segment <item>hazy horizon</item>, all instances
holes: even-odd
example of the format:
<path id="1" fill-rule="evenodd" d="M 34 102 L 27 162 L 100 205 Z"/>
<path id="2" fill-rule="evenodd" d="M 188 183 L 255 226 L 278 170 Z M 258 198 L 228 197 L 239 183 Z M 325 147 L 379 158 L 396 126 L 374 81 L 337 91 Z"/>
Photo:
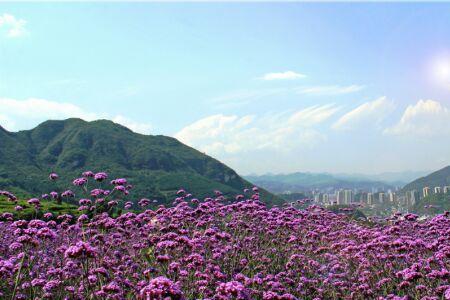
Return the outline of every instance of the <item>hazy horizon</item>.
<path id="1" fill-rule="evenodd" d="M 376 176 L 386 174 L 391 174 L 412 173 L 422 173 L 427 174 L 435 171 L 437 170 L 412 170 L 396 171 L 392 171 L 394 172 L 389 171 L 378 173 L 356 173 L 348 172 L 350 173 L 334 172 L 329 172 L 325 170 L 323 171 L 314 172 L 306 171 L 298 170 L 300 171 L 275 173 L 270 172 L 264 173 L 255 173 L 241 174 L 244 176 L 253 176 L 274 175 L 286 175 L 294 173 L 302 173 L 321 174 L 340 175 L 345 176 L 343 175 L 353 176 L 357 176 L 361 175 L 366 176 Z M 443 166 L 443 168 L 445 167 L 447 166 Z"/>
<path id="2" fill-rule="evenodd" d="M 261 3 L 257 4 L 245 3 L 67 3 L 61 4 L 1 3 L 0 11 L 0 125 L 10 131 L 30 129 L 45 120 L 77 117 L 87 120 L 106 118 L 141 133 L 169 135 L 225 163 L 241 174 L 311 172 L 376 174 L 390 172 L 437 170 L 450 164 L 450 102 L 450 20 L 446 14 L 446 4 L 402 3 Z"/>

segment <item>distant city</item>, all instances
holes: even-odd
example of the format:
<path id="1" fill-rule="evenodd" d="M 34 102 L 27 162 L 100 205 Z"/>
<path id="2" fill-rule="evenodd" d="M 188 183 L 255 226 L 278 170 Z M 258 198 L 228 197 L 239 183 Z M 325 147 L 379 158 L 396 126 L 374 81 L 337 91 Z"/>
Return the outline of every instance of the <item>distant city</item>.
<path id="1" fill-rule="evenodd" d="M 440 186 L 430 187 L 426 186 L 420 191 L 416 190 L 402 191 L 400 187 L 396 187 L 395 189 L 382 190 L 378 188 L 373 188 L 369 191 L 358 189 L 339 189 L 323 191 L 319 190 L 314 190 L 304 193 L 304 197 L 312 199 L 315 204 L 327 207 L 337 205 L 355 205 L 363 207 L 367 210 L 378 211 L 383 210 L 387 215 L 398 212 L 405 213 L 410 212 L 413 206 L 421 200 L 426 197 L 434 195 L 450 194 L 450 186 Z M 283 194 L 291 194 L 287 192 Z"/>

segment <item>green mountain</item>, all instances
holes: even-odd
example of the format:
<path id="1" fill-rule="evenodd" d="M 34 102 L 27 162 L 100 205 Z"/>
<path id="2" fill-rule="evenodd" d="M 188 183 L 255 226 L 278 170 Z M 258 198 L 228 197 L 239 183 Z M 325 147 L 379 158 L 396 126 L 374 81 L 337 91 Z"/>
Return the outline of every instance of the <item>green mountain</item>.
<path id="1" fill-rule="evenodd" d="M 432 189 L 437 186 L 443 187 L 446 186 L 450 186 L 450 166 L 447 166 L 426 176 L 417 179 L 408 184 L 403 187 L 403 191 L 408 191 L 415 190 L 422 191 L 423 188 L 428 186 Z"/>
<path id="2" fill-rule="evenodd" d="M 373 187 L 388 190 L 393 187 L 385 182 L 373 181 L 365 179 L 356 179 L 342 178 L 335 175 L 324 173 L 309 173 L 295 172 L 297 173 L 285 174 L 270 174 L 258 176 L 245 176 L 246 179 L 256 184 L 265 188 L 271 192 L 275 193 L 294 192 L 301 192 L 313 189 L 338 189 L 342 188 L 355 189 L 370 189 Z"/>
<path id="3" fill-rule="evenodd" d="M 70 119 L 62 121 L 46 121 L 30 131 L 9 132 L 0 127 L 0 188 L 30 195 L 35 195 L 57 189 L 75 188 L 71 185 L 72 178 L 80 177 L 82 171 L 89 170 L 96 172 L 103 171 L 109 173 L 111 179 L 125 176 L 134 187 L 130 195 L 132 200 L 136 200 L 143 197 L 160 200 L 166 203 L 171 203 L 177 189 L 182 187 L 200 199 L 210 194 L 217 189 L 230 196 L 242 193 L 243 189 L 252 185 L 222 163 L 194 149 L 183 144 L 174 138 L 160 135 L 154 136 L 137 134 L 125 127 L 106 120 L 87 122 L 80 119 Z M 262 200 L 269 204 L 281 204 L 283 200 L 261 189 Z M 60 178 L 56 183 L 48 181 L 48 175 L 51 171 L 60 174 Z"/>

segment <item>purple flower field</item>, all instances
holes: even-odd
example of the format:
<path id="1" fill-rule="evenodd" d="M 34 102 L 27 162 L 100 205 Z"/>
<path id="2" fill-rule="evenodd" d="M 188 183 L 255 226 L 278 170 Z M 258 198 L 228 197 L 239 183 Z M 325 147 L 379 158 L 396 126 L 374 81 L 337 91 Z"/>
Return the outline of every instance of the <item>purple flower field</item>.
<path id="1" fill-rule="evenodd" d="M 183 190 L 178 191 L 173 207 L 160 206 L 155 210 L 145 209 L 154 202 L 145 198 L 134 204 L 123 199 L 133 189 L 124 178 L 110 181 L 110 190 L 96 188 L 94 184 L 107 181 L 107 173 L 84 172 L 82 177 L 73 181 L 74 191 L 65 191 L 64 197 L 77 198 L 83 214 L 76 218 L 69 215 L 54 216 L 46 212 L 42 220 L 16 220 L 12 214 L 3 213 L 0 223 L 0 299 L 275 299 L 450 299 L 450 213 L 420 222 L 415 215 L 396 215 L 379 223 L 357 221 L 312 205 L 306 210 L 297 209 L 295 203 L 280 207 L 267 208 L 259 199 L 258 189 L 245 190 L 231 202 L 217 190 L 212 198 L 197 199 Z M 43 197 L 57 202 L 58 194 L 54 192 L 39 198 L 30 199 L 29 204 L 39 209 Z M 1 201 L 17 201 L 16 196 L 0 190 Z M 113 211 L 123 207 L 122 214 L 113 218 Z M 59 180 L 57 175 L 52 173 L 49 180 Z"/>

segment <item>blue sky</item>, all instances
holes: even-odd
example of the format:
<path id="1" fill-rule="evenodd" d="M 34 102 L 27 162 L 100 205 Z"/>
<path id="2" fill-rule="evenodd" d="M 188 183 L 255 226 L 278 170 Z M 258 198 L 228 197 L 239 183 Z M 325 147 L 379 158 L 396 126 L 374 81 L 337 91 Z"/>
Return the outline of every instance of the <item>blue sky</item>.
<path id="1" fill-rule="evenodd" d="M 88 120 L 107 118 L 142 133 L 170 135 L 225 162 L 242 174 L 274 172 L 312 171 L 377 173 L 386 171 L 431 170 L 450 164 L 450 139 L 450 19 L 447 14 L 450 4 L 349 3 L 96 3 L 0 3 L 0 125 L 11 131 L 31 128 L 44 120 L 80 117 Z"/>

